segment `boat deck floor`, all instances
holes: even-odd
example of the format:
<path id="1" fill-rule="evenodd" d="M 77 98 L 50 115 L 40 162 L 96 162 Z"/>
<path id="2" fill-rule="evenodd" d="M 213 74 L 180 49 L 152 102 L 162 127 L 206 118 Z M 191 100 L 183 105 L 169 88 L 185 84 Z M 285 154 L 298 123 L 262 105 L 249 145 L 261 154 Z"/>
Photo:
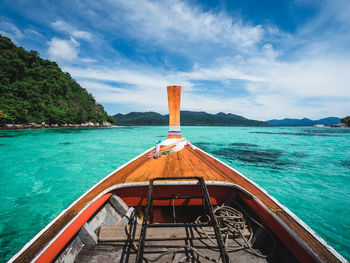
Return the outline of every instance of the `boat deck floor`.
<path id="1" fill-rule="evenodd" d="M 144 262 L 221 262 L 220 258 L 220 254 L 215 240 L 211 241 L 204 234 L 203 229 L 209 233 L 212 227 L 205 227 L 200 229 L 195 227 L 158 227 L 156 228 L 149 228 L 147 231 L 144 255 Z M 87 262 L 95 263 L 100 262 L 135 262 L 141 227 L 141 224 L 134 224 L 132 228 L 130 225 L 106 226 L 102 226 L 99 231 L 98 244 L 85 246 L 74 261 L 78 263 Z M 251 262 L 260 263 L 267 262 L 266 258 L 261 258 L 254 255 L 249 251 L 240 250 L 228 252 L 231 262 Z M 227 239 L 226 245 L 232 247 L 245 242 L 241 237 L 234 239 Z"/>
<path id="2" fill-rule="evenodd" d="M 137 212 L 140 208 L 129 207 L 117 196 L 113 195 L 107 203 L 87 222 L 76 236 L 69 242 L 64 250 L 56 257 L 55 262 L 60 263 L 74 262 L 78 263 L 87 262 L 95 263 L 122 262 L 136 262 L 137 251 L 142 223 Z M 143 257 L 143 262 L 221 262 L 220 255 L 213 233 L 213 227 L 184 226 L 183 224 L 193 224 L 189 210 L 196 214 L 198 209 L 194 206 L 181 209 L 188 215 L 188 221 L 183 221 L 180 226 L 149 227 L 147 231 Z M 273 234 L 273 238 L 276 242 L 274 247 L 271 238 L 261 227 L 252 227 L 251 232 L 244 230 L 240 236 L 222 237 L 227 248 L 236 248 L 245 244 L 243 237 L 251 240 L 252 251 L 246 245 L 244 249 L 235 249 L 235 251 L 227 251 L 231 262 L 253 262 L 257 263 L 270 262 L 297 262 L 297 260 L 279 239 Z M 245 205 L 244 209 L 252 218 L 259 219 Z M 272 254 L 267 258 L 256 256 L 254 252 L 264 255 Z M 238 196 L 234 195 L 232 197 L 243 206 Z M 167 211 L 167 207 L 162 208 L 164 215 Z M 208 237 L 205 232 L 211 237 L 212 242 Z"/>
<path id="3" fill-rule="evenodd" d="M 187 239 L 181 240 L 171 240 L 161 241 L 157 240 L 153 241 L 146 241 L 144 256 L 144 262 L 209 262 L 221 262 L 219 253 L 217 247 L 212 244 L 208 239 L 197 239 L 193 240 Z M 137 252 L 133 244 L 128 241 L 122 242 L 100 242 L 96 245 L 85 246 L 80 252 L 75 261 L 76 263 L 89 262 L 93 263 L 104 262 L 135 262 Z M 231 262 L 253 262 L 258 263 L 269 262 L 264 258 L 260 258 L 244 250 L 240 250 L 233 252 L 228 252 Z M 194 248 L 195 249 L 182 249 L 187 246 Z M 173 229 L 167 229 L 169 232 L 173 231 Z M 234 243 L 231 239 L 229 243 Z M 193 252 L 193 250 L 197 251 L 198 253 Z M 173 250 L 176 253 L 172 253 Z"/>

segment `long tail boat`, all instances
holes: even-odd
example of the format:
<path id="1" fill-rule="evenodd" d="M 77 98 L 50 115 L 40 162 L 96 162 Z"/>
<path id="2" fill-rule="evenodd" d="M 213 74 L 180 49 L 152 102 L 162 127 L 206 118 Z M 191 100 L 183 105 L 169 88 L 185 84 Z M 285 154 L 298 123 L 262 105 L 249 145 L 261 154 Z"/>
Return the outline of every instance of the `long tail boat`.
<path id="1" fill-rule="evenodd" d="M 241 262 L 348 262 L 301 220 L 258 185 L 228 165 L 193 145 L 182 137 L 180 126 L 180 86 L 167 86 L 169 109 L 169 130 L 167 139 L 141 154 L 108 175 L 90 189 L 63 211 L 20 250 L 9 262 Z"/>

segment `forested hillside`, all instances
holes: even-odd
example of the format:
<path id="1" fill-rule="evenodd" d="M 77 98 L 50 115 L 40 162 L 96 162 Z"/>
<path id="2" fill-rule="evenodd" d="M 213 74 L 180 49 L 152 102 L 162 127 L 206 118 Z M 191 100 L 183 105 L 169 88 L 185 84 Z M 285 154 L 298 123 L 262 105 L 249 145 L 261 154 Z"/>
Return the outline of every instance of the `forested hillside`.
<path id="1" fill-rule="evenodd" d="M 181 125 L 184 126 L 269 126 L 265 122 L 247 119 L 241 116 L 229 113 L 227 114 L 223 113 L 211 114 L 204 112 L 184 111 L 180 111 Z M 115 119 L 118 125 L 137 125 L 135 126 L 142 125 L 152 126 L 155 125 L 169 125 L 169 116 L 160 114 L 155 112 L 131 112 L 125 115 L 121 114 L 117 114 L 113 116 Z"/>
<path id="2" fill-rule="evenodd" d="M 340 123 L 340 118 L 336 117 L 328 117 L 322 119 L 316 120 L 312 120 L 307 118 L 299 119 L 291 119 L 287 118 L 280 120 L 275 120 L 277 119 L 267 121 L 268 124 L 272 126 L 310 126 L 314 125 L 321 124 L 328 126 L 335 125 Z"/>
<path id="3" fill-rule="evenodd" d="M 341 123 L 342 123 L 348 126 L 349 128 L 350 126 L 350 116 L 346 116 L 348 117 L 345 117 L 341 119 Z"/>
<path id="4" fill-rule="evenodd" d="M 64 73 L 55 62 L 40 58 L 36 51 L 26 51 L 21 47 L 17 47 L 10 39 L 0 35 L 0 123 L 40 123 L 42 122 L 59 124 L 68 123 L 99 122 L 105 121 L 114 122 L 114 119 L 105 112 L 103 106 L 96 103 L 95 99 L 71 77 L 69 73 Z"/>

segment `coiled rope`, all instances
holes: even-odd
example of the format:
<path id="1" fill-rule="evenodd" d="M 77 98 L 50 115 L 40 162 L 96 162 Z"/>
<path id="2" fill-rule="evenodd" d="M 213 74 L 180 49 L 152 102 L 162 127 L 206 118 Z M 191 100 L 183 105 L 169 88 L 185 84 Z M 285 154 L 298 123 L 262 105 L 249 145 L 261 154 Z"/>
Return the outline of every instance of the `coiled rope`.
<path id="1" fill-rule="evenodd" d="M 217 219 L 220 231 L 220 232 L 224 238 L 224 244 L 227 252 L 233 252 L 241 250 L 246 250 L 259 257 L 264 258 L 272 256 L 276 249 L 276 242 L 271 232 L 265 227 L 246 213 L 244 211 L 241 207 L 237 204 L 243 213 L 236 209 L 229 206 L 222 205 L 215 208 L 213 212 Z M 198 251 L 197 249 L 189 245 L 183 245 L 178 248 L 164 252 L 152 259 L 143 256 L 143 259 L 147 262 L 156 262 L 166 255 L 173 254 L 172 263 L 176 253 L 182 252 L 186 252 L 186 250 L 190 250 L 197 255 L 197 259 L 191 256 L 186 256 L 177 262 L 183 262 L 189 259 L 192 259 L 199 262 L 199 258 L 203 258 L 213 262 L 220 262 L 220 258 L 216 259 L 207 256 Z M 272 241 L 272 249 L 266 256 L 256 249 L 254 249 L 252 241 L 254 234 L 250 221 L 253 222 L 269 235 Z M 196 230 L 201 234 L 203 234 L 215 245 L 215 249 L 204 242 L 203 243 L 210 249 L 218 251 L 215 234 L 213 230 L 209 231 L 201 227 Z M 211 219 L 207 217 L 200 216 L 194 221 L 199 224 L 206 223 Z M 130 238 L 131 235 L 126 227 L 126 231 L 133 248 L 137 251 L 138 250 L 138 246 L 134 240 Z M 238 245 L 234 246 L 228 244 L 229 239 L 233 239 Z M 244 240 L 243 244 L 238 240 L 239 236 Z M 246 220 L 247 217 L 250 220 Z"/>
<path id="2" fill-rule="evenodd" d="M 224 240 L 225 247 L 227 252 L 232 252 L 242 250 L 246 250 L 259 257 L 264 258 L 270 257 L 275 252 L 276 248 L 276 243 L 275 239 L 268 229 L 261 224 L 246 213 L 243 213 L 236 209 L 229 206 L 222 205 L 213 210 L 215 216 L 216 216 L 221 234 L 225 237 Z M 250 221 L 254 223 L 267 233 L 271 237 L 272 243 L 272 248 L 271 252 L 265 255 L 256 249 L 254 249 L 252 241 L 254 234 Z M 213 244 L 217 246 L 215 235 L 214 231 L 209 231 L 201 227 L 199 228 L 201 233 L 205 235 Z M 228 245 L 228 240 L 233 238 L 238 245 Z M 201 216 L 196 219 L 195 223 L 205 223 L 204 221 L 202 216 Z M 238 240 L 239 236 L 243 239 L 243 244 Z M 210 220 L 208 217 L 204 219 Z M 249 221 L 245 218 L 249 218 Z M 241 207 L 239 208 L 244 211 Z"/>

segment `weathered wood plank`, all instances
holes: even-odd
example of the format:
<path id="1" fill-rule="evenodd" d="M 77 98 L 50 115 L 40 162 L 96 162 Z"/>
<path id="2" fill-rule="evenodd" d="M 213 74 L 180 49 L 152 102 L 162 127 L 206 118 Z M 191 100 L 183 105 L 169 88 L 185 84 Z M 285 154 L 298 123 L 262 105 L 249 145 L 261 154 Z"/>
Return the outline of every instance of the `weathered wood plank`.
<path id="1" fill-rule="evenodd" d="M 81 263 L 85 262 L 96 263 L 105 262 L 103 263 L 116 262 L 135 262 L 136 258 L 136 250 L 127 244 L 119 245 L 100 244 L 96 246 L 88 246 L 84 247 L 75 260 L 75 263 Z M 173 240 L 168 243 L 170 247 L 164 246 L 163 247 L 160 241 L 152 241 L 148 243 L 153 243 L 153 247 L 146 246 L 144 256 L 148 259 L 154 259 L 166 252 L 174 251 L 189 244 L 184 241 L 178 240 Z M 233 252 L 228 253 L 231 262 L 240 263 L 264 263 L 269 262 L 264 258 L 260 258 L 250 253 L 243 250 Z M 176 253 L 168 253 L 155 262 L 178 262 L 188 257 L 188 262 L 192 262 L 190 258 L 197 258 L 197 254 L 188 249 L 187 251 L 180 251 Z M 217 249 L 210 249 L 202 244 L 198 240 L 190 245 L 202 254 L 219 262 L 220 262 L 220 255 Z M 212 261 L 202 257 L 199 257 L 199 262 L 205 263 L 214 261 Z"/>
<path id="2" fill-rule="evenodd" d="M 147 231 L 146 240 L 164 240 L 166 239 L 171 240 L 194 239 L 202 239 L 206 238 L 204 235 L 197 231 L 193 228 L 175 227 L 166 227 L 162 228 L 148 228 Z M 127 241 L 129 232 L 129 225 L 125 226 L 121 226 L 117 225 L 118 226 L 101 226 L 99 233 L 99 242 L 118 241 L 116 242 L 123 241 Z M 135 233 L 134 241 L 139 240 L 141 225 L 137 225 Z M 204 227 L 205 231 L 212 232 L 212 227 Z"/>

